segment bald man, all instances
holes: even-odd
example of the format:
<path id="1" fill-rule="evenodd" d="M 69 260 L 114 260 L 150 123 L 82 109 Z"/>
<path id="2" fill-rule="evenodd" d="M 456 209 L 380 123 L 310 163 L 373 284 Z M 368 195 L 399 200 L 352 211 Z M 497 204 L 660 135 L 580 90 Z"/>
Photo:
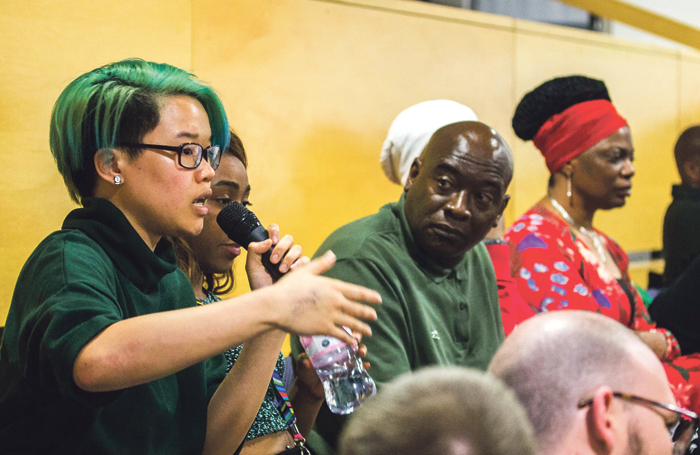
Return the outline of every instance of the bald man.
<path id="1" fill-rule="evenodd" d="M 420 157 L 413 163 L 400 201 L 383 206 L 378 213 L 353 222 L 338 229 L 322 244 L 316 255 L 332 249 L 337 257 L 336 265 L 327 275 L 379 291 L 384 303 L 377 308 L 379 319 L 372 325 L 373 337 L 365 339 L 368 349 L 367 359 L 372 365 L 370 373 L 379 387 L 401 374 L 429 365 L 459 365 L 485 370 L 504 337 L 499 306 L 496 280 L 489 256 L 481 242 L 491 228 L 496 225 L 509 200 L 506 190 L 512 178 L 513 162 L 511 151 L 503 139 L 495 130 L 480 122 L 459 122 L 442 127 L 434 133 Z M 332 414 L 324 405 L 317 418 L 315 431 L 308 440 L 315 453 L 334 453 L 338 435 L 344 423 L 343 418 Z M 300 353 L 299 340 L 293 340 L 293 352 Z"/>
<path id="2" fill-rule="evenodd" d="M 591 312 L 565 311 L 539 315 L 520 325 L 508 338 L 492 360 L 489 371 L 512 389 L 525 408 L 535 433 L 540 455 L 605 454 L 669 455 L 675 452 L 669 432 L 683 415 L 665 406 L 675 407 L 675 401 L 662 366 L 654 352 L 629 330 L 614 320 Z M 683 437 L 676 449 L 685 451 L 694 426 L 683 424 Z M 688 417 L 698 417 L 686 410 Z"/>
<path id="3" fill-rule="evenodd" d="M 665 287 L 672 285 L 676 280 L 690 265 L 694 258 L 700 256 L 700 189 L 700 126 L 694 126 L 684 131 L 677 141 L 674 152 L 677 166 L 681 179 L 681 185 L 674 185 L 672 189 L 673 202 L 668 208 L 664 219 L 663 234 L 663 251 L 665 262 L 663 281 Z"/>

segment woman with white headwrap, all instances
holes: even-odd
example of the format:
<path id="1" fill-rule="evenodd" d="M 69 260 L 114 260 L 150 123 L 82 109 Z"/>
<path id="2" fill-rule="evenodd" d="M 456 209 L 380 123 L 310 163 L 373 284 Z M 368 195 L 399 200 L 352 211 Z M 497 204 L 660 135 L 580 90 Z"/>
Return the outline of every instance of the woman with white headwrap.
<path id="1" fill-rule="evenodd" d="M 395 118 L 390 127 L 380 155 L 380 163 L 385 174 L 390 181 L 400 185 L 405 185 L 412 164 L 422 153 L 432 136 L 438 129 L 454 123 L 466 121 L 478 121 L 478 117 L 472 109 L 454 101 L 446 100 L 432 100 L 419 103 L 404 110 Z M 530 308 L 523 304 L 517 289 L 517 285 L 510 272 L 510 249 L 503 239 L 504 228 L 502 218 L 499 227 L 493 229 L 484 242 L 493 263 L 498 285 L 499 299 L 504 330 L 506 336 L 514 329 L 516 320 L 532 316 L 532 314 L 520 315 L 516 318 L 516 308 L 522 312 Z"/>
<path id="2" fill-rule="evenodd" d="M 478 121 L 476 114 L 469 108 L 457 102 L 448 100 L 432 100 L 419 103 L 404 110 L 397 116 L 390 127 L 381 152 L 380 160 L 385 175 L 394 183 L 404 185 L 412 164 L 415 159 L 419 157 L 435 131 L 449 124 L 465 121 Z"/>

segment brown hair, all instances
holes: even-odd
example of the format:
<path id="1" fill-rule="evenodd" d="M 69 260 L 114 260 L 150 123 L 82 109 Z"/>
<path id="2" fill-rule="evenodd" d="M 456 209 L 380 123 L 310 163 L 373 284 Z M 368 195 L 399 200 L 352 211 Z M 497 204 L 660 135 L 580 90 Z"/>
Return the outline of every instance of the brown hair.
<path id="1" fill-rule="evenodd" d="M 533 435 L 525 412 L 513 393 L 495 378 L 482 372 L 461 367 L 433 367 L 406 374 L 388 384 L 354 413 L 340 437 L 339 455 L 376 455 L 391 454 L 414 455 L 445 455 L 466 452 L 477 455 L 535 455 Z"/>
<path id="2" fill-rule="evenodd" d="M 168 238 L 174 245 L 177 258 L 178 267 L 186 274 L 192 283 L 198 282 L 199 278 L 203 276 L 204 287 L 213 294 L 218 295 L 223 295 L 228 293 L 235 287 L 233 272 L 232 268 L 221 274 L 204 273 L 197 262 L 191 247 L 183 238 Z M 223 154 L 230 154 L 240 160 L 246 169 L 248 164 L 247 157 L 244 147 L 240 138 L 231 129 L 230 136 L 230 142 L 228 148 L 224 150 Z"/>

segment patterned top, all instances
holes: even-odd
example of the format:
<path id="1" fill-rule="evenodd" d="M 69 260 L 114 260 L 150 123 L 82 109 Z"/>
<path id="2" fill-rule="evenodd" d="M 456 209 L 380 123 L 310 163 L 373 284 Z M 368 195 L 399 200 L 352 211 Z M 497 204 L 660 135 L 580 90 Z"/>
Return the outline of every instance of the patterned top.
<path id="1" fill-rule="evenodd" d="M 257 415 L 246 436 L 245 440 L 250 440 L 276 432 L 287 430 L 288 428 L 286 423 L 275 404 L 275 398 L 274 385 L 271 380 L 267 391 Z M 243 344 L 228 350 L 224 353 L 227 361 L 227 372 L 231 369 L 237 360 L 240 353 L 243 347 Z M 203 300 L 197 299 L 198 305 L 208 304 L 220 301 L 219 297 L 204 289 L 203 290 L 206 296 Z M 285 367 L 283 354 L 280 352 L 275 369 L 280 377 L 284 377 Z"/>
<path id="2" fill-rule="evenodd" d="M 526 303 L 536 313 L 565 309 L 586 310 L 596 312 L 612 318 L 633 329 L 645 331 L 656 329 L 638 292 L 628 275 L 629 259 L 621 247 L 613 240 L 601 232 L 597 231 L 607 250 L 620 271 L 622 278 L 617 281 L 581 238 L 577 237 L 566 222 L 540 205 L 536 205 L 524 215 L 507 231 L 506 238 L 515 250 L 515 263 L 514 272 L 519 292 Z M 669 347 L 668 359 L 673 359 L 681 354 L 676 340 L 670 332 L 664 329 L 657 329 L 666 336 Z"/>

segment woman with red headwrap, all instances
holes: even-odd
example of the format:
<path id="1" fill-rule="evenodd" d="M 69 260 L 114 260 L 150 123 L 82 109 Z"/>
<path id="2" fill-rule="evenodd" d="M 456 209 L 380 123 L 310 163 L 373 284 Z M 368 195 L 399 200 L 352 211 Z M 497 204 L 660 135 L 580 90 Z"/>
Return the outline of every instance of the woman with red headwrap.
<path id="1" fill-rule="evenodd" d="M 680 404 L 700 410 L 699 388 L 694 385 L 700 382 L 700 356 L 681 357 L 678 342 L 670 331 L 655 327 L 628 273 L 629 259 L 620 246 L 612 239 L 592 226 L 595 211 L 622 207 L 630 194 L 632 185 L 634 150 L 628 124 L 617 112 L 602 81 L 580 76 L 570 76 L 547 81 L 523 97 L 514 114 L 513 125 L 516 134 L 523 140 L 532 140 L 543 155 L 551 174 L 547 195 L 512 225 L 506 236 L 514 251 L 516 265 L 512 271 L 523 299 L 535 313 L 567 309 L 586 310 L 603 314 L 617 320 L 631 329 L 664 361 L 669 379 Z"/>

